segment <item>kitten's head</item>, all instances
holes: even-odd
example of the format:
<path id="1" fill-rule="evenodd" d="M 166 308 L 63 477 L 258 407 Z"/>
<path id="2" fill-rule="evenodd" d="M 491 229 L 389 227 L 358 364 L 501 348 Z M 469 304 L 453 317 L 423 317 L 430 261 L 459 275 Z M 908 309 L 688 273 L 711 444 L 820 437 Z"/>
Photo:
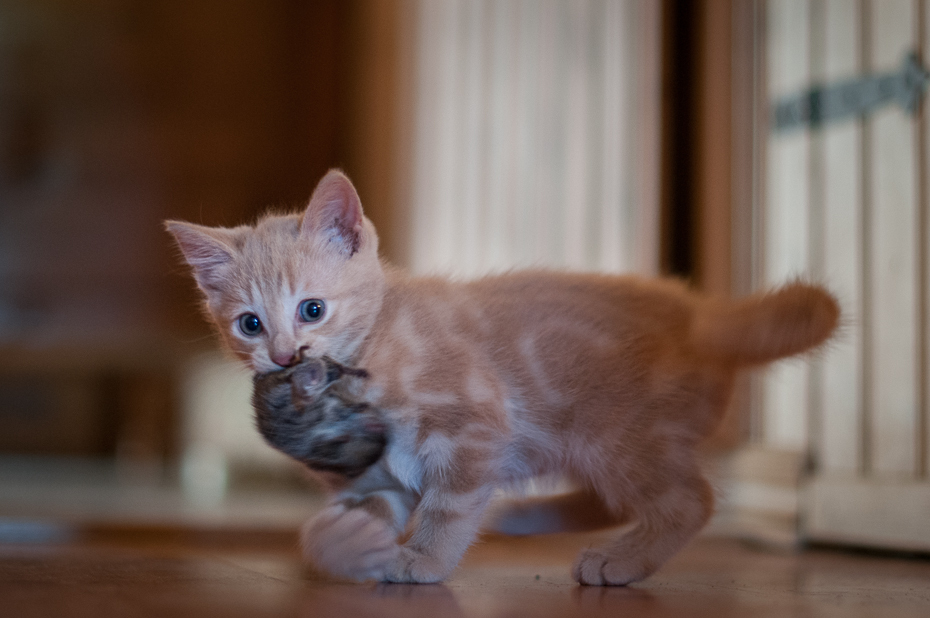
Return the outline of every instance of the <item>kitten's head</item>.
<path id="1" fill-rule="evenodd" d="M 172 220 L 165 224 L 175 238 L 205 298 L 207 312 L 227 346 L 257 372 L 267 372 L 299 362 L 302 347 L 308 356 L 329 356 L 344 362 L 350 359 L 377 317 L 384 291 L 384 273 L 378 258 L 378 239 L 372 223 L 363 215 L 360 200 L 348 177 L 332 169 L 318 184 L 303 214 L 265 216 L 254 226 L 211 228 Z"/>

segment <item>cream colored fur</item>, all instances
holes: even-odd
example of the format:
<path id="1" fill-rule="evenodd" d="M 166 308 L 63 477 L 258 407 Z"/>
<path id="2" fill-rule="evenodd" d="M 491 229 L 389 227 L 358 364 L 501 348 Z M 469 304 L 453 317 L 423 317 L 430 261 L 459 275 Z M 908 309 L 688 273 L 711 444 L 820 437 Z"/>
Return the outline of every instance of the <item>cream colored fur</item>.
<path id="1" fill-rule="evenodd" d="M 574 496 L 516 506 L 498 519 L 500 529 L 521 533 L 521 521 L 543 529 L 587 527 L 591 522 L 625 524 L 624 532 L 606 546 L 582 551 L 572 572 L 580 583 L 621 585 L 647 577 L 697 533 L 712 513 L 712 493 L 695 460 L 695 446 L 714 429 L 729 401 L 736 369 L 805 351 L 830 337 L 840 314 L 835 300 L 821 288 L 798 283 L 735 302 L 701 297 L 675 281 L 540 271 L 518 272 L 466 282 L 410 277 L 379 262 L 375 229 L 363 215 L 357 194 L 346 176 L 333 170 L 321 180 L 304 214 L 262 218 L 254 227 L 208 228 L 180 222 L 168 222 L 205 295 L 207 311 L 228 347 L 258 372 L 279 368 L 274 361 L 308 345 L 307 355 L 329 355 L 340 362 L 366 368 L 373 376 L 360 396 L 381 407 L 391 426 L 386 456 L 358 479 L 325 478 L 334 491 L 331 505 L 303 528 L 303 545 L 307 559 L 325 571 L 344 577 L 402 582 L 436 582 L 448 577 L 474 538 L 495 489 L 546 474 L 565 475 L 582 489 Z M 311 298 L 326 301 L 325 318 L 313 324 L 298 320 L 298 303 Z M 258 337 L 244 336 L 236 324 L 243 312 L 257 315 L 265 328 Z"/>

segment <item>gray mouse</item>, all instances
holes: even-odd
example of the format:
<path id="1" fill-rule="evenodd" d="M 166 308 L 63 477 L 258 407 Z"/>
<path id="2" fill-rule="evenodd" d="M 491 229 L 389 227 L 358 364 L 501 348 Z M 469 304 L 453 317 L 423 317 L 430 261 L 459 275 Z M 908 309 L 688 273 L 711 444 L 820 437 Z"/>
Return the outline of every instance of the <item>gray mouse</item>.
<path id="1" fill-rule="evenodd" d="M 387 443 L 387 429 L 377 408 L 348 394 L 346 381 L 368 379 L 368 373 L 363 369 L 345 366 L 328 357 L 305 359 L 302 348 L 299 362 L 282 370 L 254 375 L 252 401 L 258 430 L 271 446 L 301 462 L 312 470 L 335 473 L 350 478 L 357 477 L 380 458 Z"/>

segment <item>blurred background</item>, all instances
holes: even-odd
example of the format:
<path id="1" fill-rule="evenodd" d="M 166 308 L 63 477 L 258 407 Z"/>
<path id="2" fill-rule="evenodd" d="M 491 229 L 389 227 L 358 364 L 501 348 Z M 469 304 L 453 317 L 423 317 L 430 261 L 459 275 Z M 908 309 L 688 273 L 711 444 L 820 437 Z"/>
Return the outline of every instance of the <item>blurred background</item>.
<path id="1" fill-rule="evenodd" d="M 0 541 L 43 538 L 101 526 L 293 529 L 321 499 L 300 471 L 261 442 L 251 424 L 249 376 L 220 352 L 200 312 L 196 290 L 161 223 L 171 217 L 214 226 L 247 223 L 269 209 L 301 209 L 324 171 L 339 166 L 353 179 L 389 260 L 414 271 L 472 275 L 525 265 L 676 276 L 709 293 L 738 295 L 799 276 L 825 282 L 840 295 L 847 315 L 841 339 L 815 358 L 785 363 L 743 379 L 727 420 L 706 449 L 721 494 L 714 530 L 789 545 L 811 540 L 930 551 L 930 415 L 927 148 L 924 52 L 930 33 L 928 0 L 563 0 L 295 0 L 174 2 L 167 0 L 0 0 Z"/>

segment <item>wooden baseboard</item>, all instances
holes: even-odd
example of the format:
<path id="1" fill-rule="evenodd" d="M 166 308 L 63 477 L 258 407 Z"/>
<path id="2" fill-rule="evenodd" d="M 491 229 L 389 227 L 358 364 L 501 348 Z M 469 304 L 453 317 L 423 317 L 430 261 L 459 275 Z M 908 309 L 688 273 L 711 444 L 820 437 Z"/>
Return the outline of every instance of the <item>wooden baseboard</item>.
<path id="1" fill-rule="evenodd" d="M 746 446 L 731 454 L 711 458 L 705 466 L 717 490 L 718 501 L 716 514 L 707 529 L 708 534 L 735 537 L 779 548 L 795 548 L 804 543 L 816 542 L 914 552 L 930 552 L 930 483 L 901 480 L 866 479 L 839 475 L 805 476 L 804 457 L 800 452 L 782 451 L 762 446 Z"/>
<path id="2" fill-rule="evenodd" d="M 714 458 L 706 468 L 717 491 L 717 512 L 706 530 L 709 534 L 735 537 L 777 548 L 790 549 L 798 546 L 801 539 L 799 532 L 799 489 L 803 467 L 803 455 L 798 452 L 779 450 L 757 445 L 748 445 L 732 453 Z"/>
<path id="3" fill-rule="evenodd" d="M 804 516 L 801 528 L 804 540 L 906 551 L 930 552 L 930 484 L 925 483 L 825 476 L 804 482 L 802 494 Z"/>

